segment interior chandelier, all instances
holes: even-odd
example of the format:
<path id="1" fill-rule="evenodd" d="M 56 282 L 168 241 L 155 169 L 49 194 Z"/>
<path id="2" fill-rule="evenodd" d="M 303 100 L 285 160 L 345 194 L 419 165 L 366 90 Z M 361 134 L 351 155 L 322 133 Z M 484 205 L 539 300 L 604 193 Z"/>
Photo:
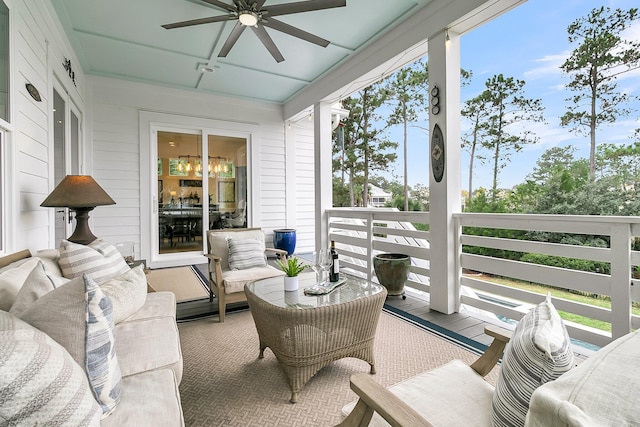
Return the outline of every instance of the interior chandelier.
<path id="1" fill-rule="evenodd" d="M 195 172 L 202 172 L 203 168 L 201 156 L 192 156 L 188 155 L 184 156 L 179 156 L 179 160 L 187 158 L 187 163 L 179 162 L 177 168 L 179 172 L 190 172 L 195 170 Z M 207 171 L 217 173 L 223 172 L 225 173 L 229 172 L 228 159 L 218 156 L 208 156 Z M 195 157 L 192 163 L 191 157 Z"/>

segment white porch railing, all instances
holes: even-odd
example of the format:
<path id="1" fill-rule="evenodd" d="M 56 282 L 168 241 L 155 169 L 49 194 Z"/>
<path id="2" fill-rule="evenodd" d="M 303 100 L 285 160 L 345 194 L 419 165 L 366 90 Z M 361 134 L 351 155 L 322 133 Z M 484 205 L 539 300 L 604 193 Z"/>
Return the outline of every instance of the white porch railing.
<path id="1" fill-rule="evenodd" d="M 571 321 L 565 322 L 572 338 L 602 346 L 614 339 L 640 327 L 640 317 L 631 314 L 632 302 L 640 302 L 640 280 L 632 279 L 632 268 L 640 265 L 640 252 L 631 250 L 631 239 L 640 235 L 640 217 L 620 217 L 460 213 L 453 216 L 459 238 L 455 258 L 459 260 L 457 285 L 463 287 L 459 303 L 489 312 L 502 317 L 518 320 L 531 305 L 536 304 L 543 298 L 541 294 L 494 283 L 462 272 L 467 270 L 526 281 L 611 298 L 611 309 L 577 302 L 562 298 L 553 298 L 554 305 L 562 311 L 611 324 L 611 332 L 584 326 Z M 330 239 L 334 240 L 341 256 L 341 267 L 376 282 L 372 260 L 375 254 L 381 252 L 398 252 L 410 255 L 413 261 L 407 287 L 429 292 L 429 263 L 431 250 L 428 231 L 415 231 L 413 224 L 429 224 L 429 212 L 402 212 L 386 209 L 367 209 L 335 208 L 327 211 L 329 224 Z M 463 245 L 509 251 L 539 254 L 606 263 L 610 263 L 610 274 L 588 272 L 516 261 L 496 257 L 463 253 Z M 470 235 L 463 232 L 464 227 L 472 227 L 602 236 L 610 242 L 609 247 L 594 247 Z"/>

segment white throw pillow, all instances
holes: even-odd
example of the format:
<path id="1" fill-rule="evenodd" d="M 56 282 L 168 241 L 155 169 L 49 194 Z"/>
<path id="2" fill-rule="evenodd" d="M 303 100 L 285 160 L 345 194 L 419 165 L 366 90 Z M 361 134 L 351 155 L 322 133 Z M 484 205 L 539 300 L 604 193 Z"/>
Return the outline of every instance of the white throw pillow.
<path id="1" fill-rule="evenodd" d="M 30 305 L 19 317 L 28 323 L 44 332 L 64 347 L 78 364 L 84 368 L 90 381 L 91 386 L 98 389 L 96 393 L 96 399 L 100 398 L 105 388 L 113 388 L 120 381 L 114 381 L 112 376 L 119 377 L 120 373 L 119 367 L 114 372 L 111 358 L 94 363 L 96 359 L 89 354 L 95 347 L 96 340 L 91 337 L 98 336 L 101 348 L 99 352 L 103 355 L 109 355 L 114 351 L 113 328 L 109 329 L 108 319 L 112 317 L 112 305 L 92 279 L 87 278 L 90 285 L 86 285 L 84 277 L 79 277 L 44 295 Z M 106 402 L 99 402 L 106 415 L 113 408 L 108 398 Z M 95 292 L 90 295 L 87 291 L 93 289 L 94 285 L 98 287 L 99 295 Z M 115 399 L 120 394 L 116 390 L 113 395 Z M 93 304 L 96 299 L 103 305 Z M 104 310 L 103 316 L 99 313 L 98 309 Z M 93 378 L 93 371 L 97 372 L 97 377 Z M 108 338 L 102 342 L 100 338 Z"/>
<path id="2" fill-rule="evenodd" d="M 518 323 L 504 353 L 501 370 L 497 381 L 492 404 L 492 418 L 493 426 L 523 426 L 532 394 L 536 388 L 545 383 L 554 380 L 574 366 L 574 356 L 569 337 L 564 324 L 552 303 L 549 295 L 545 300 L 528 312 Z"/>
<path id="3" fill-rule="evenodd" d="M 18 267 L 9 268 L 5 269 L 0 275 L 0 310 L 9 311 L 14 302 L 17 295 L 20 289 L 31 272 L 38 263 L 40 261 L 36 258 L 30 258 L 25 261 L 20 260 L 16 263 Z"/>
<path id="4" fill-rule="evenodd" d="M 136 312 L 145 304 L 147 295 L 147 285 L 146 276 L 143 269 L 144 265 L 140 265 L 118 276 L 99 284 L 102 291 L 110 298 L 113 308 L 114 322 L 118 323 L 129 317 Z"/>
<path id="5" fill-rule="evenodd" d="M 227 242 L 229 250 L 229 268 L 232 270 L 241 270 L 256 267 L 266 267 L 265 245 L 264 241 L 256 239 L 240 239 L 228 238 Z"/>
<path id="6" fill-rule="evenodd" d="M 99 426 L 102 413 L 89 386 L 84 370 L 74 361 L 66 350 L 43 332 L 31 326 L 9 313 L 0 311 L 0 424 L 5 425 L 23 425 L 27 426 L 44 425 Z"/>
<path id="7" fill-rule="evenodd" d="M 35 256 L 39 258 L 43 263 L 47 274 L 60 277 L 63 277 L 63 275 L 59 265 L 59 258 L 60 258 L 58 249 L 45 249 L 43 250 L 38 250 Z"/>
<path id="8" fill-rule="evenodd" d="M 57 286 L 46 273 L 43 263 L 39 261 L 30 273 L 16 296 L 15 300 L 9 312 L 17 316 L 24 312 L 29 306 L 39 298 L 49 292 L 53 291 Z"/>
<path id="9" fill-rule="evenodd" d="M 73 279 L 86 274 L 92 279 L 99 283 L 105 281 L 129 270 L 129 267 L 120 253 L 114 245 L 105 242 L 100 239 L 96 239 L 88 245 L 79 244 L 63 240 L 60 245 L 60 257 L 58 262 L 64 276 L 69 279 Z"/>

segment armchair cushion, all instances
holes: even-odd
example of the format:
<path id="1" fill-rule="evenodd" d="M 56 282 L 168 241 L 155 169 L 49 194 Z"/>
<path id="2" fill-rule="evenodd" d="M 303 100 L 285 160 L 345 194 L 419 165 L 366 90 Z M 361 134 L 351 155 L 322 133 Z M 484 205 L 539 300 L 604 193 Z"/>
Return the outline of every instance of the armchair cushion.
<path id="1" fill-rule="evenodd" d="M 526 425 L 531 427 L 554 426 L 559 425 L 572 427 L 577 426 L 623 426 L 640 425 L 640 410 L 638 406 L 638 392 L 640 385 L 640 330 L 619 338 L 601 349 L 582 363 L 556 380 L 539 387 L 532 395 Z"/>
<path id="2" fill-rule="evenodd" d="M 569 336 L 562 320 L 552 304 L 549 295 L 545 300 L 528 312 L 518 323 L 504 353 L 502 367 L 496 385 L 492 406 L 492 414 L 493 426 L 523 426 L 532 394 L 540 385 L 556 379 L 573 367 L 573 353 Z"/>
<path id="3" fill-rule="evenodd" d="M 242 270 L 230 270 L 224 273 L 224 283 L 225 293 L 228 294 L 244 291 L 244 285 L 259 280 L 279 276 L 284 276 L 285 272 L 268 265 L 264 267 L 255 267 Z"/>
<path id="4" fill-rule="evenodd" d="M 444 365 L 418 375 L 392 386 L 388 389 L 421 415 L 430 423 L 437 426 L 486 426 L 491 425 L 491 404 L 494 388 L 469 366 L 460 360 L 454 360 Z M 368 427 L 389 426 L 387 422 L 376 412 Z M 357 402 L 353 402 L 342 408 L 345 415 L 350 413 Z"/>
<path id="5" fill-rule="evenodd" d="M 264 240 L 254 239 L 244 239 L 228 238 L 229 256 L 229 266 L 231 270 L 242 270 L 254 267 L 265 267 L 267 264 L 265 254 L 265 245 Z"/>

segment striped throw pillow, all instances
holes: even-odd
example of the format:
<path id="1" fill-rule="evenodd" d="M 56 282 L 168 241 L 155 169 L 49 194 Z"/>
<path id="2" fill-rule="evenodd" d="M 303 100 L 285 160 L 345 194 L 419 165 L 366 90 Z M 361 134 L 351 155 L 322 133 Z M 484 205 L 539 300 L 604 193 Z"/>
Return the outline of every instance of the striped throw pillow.
<path id="1" fill-rule="evenodd" d="M 241 270 L 254 267 L 266 267 L 265 246 L 264 241 L 255 239 L 237 239 L 229 238 L 227 241 L 229 248 L 229 267 L 233 270 Z"/>
<path id="2" fill-rule="evenodd" d="M 115 357 L 113 326 L 112 304 L 96 283 L 86 275 L 75 279 L 41 296 L 20 314 L 20 318 L 45 333 L 65 348 L 71 356 L 85 371 L 96 398 L 107 416 L 118 401 L 120 370 Z"/>
<path id="3" fill-rule="evenodd" d="M 83 277 L 85 286 L 86 310 L 85 367 L 89 381 L 94 392 L 95 397 L 103 412 L 103 418 L 109 415 L 120 401 L 120 390 L 121 373 L 115 351 L 114 326 L 112 305 L 110 300 L 102 291 L 95 281 L 85 274 Z"/>
<path id="4" fill-rule="evenodd" d="M 102 412 L 94 398 L 83 370 L 62 346 L 42 332 L 7 312 L 0 310 L 0 425 L 52 425 L 99 426 Z"/>
<path id="5" fill-rule="evenodd" d="M 492 403 L 492 418 L 493 426 L 523 426 L 532 394 L 538 386 L 555 379 L 573 367 L 574 356 L 568 334 L 562 320 L 551 302 L 550 295 L 545 300 L 528 312 L 517 325 L 504 353 L 501 370 L 497 381 Z"/>
<path id="6" fill-rule="evenodd" d="M 115 246 L 99 239 L 96 239 L 88 245 L 79 244 L 63 240 L 60 245 L 59 251 L 60 255 L 58 262 L 64 276 L 69 279 L 80 277 L 86 274 L 92 279 L 99 283 L 105 281 L 128 271 L 129 267 L 120 253 Z"/>

